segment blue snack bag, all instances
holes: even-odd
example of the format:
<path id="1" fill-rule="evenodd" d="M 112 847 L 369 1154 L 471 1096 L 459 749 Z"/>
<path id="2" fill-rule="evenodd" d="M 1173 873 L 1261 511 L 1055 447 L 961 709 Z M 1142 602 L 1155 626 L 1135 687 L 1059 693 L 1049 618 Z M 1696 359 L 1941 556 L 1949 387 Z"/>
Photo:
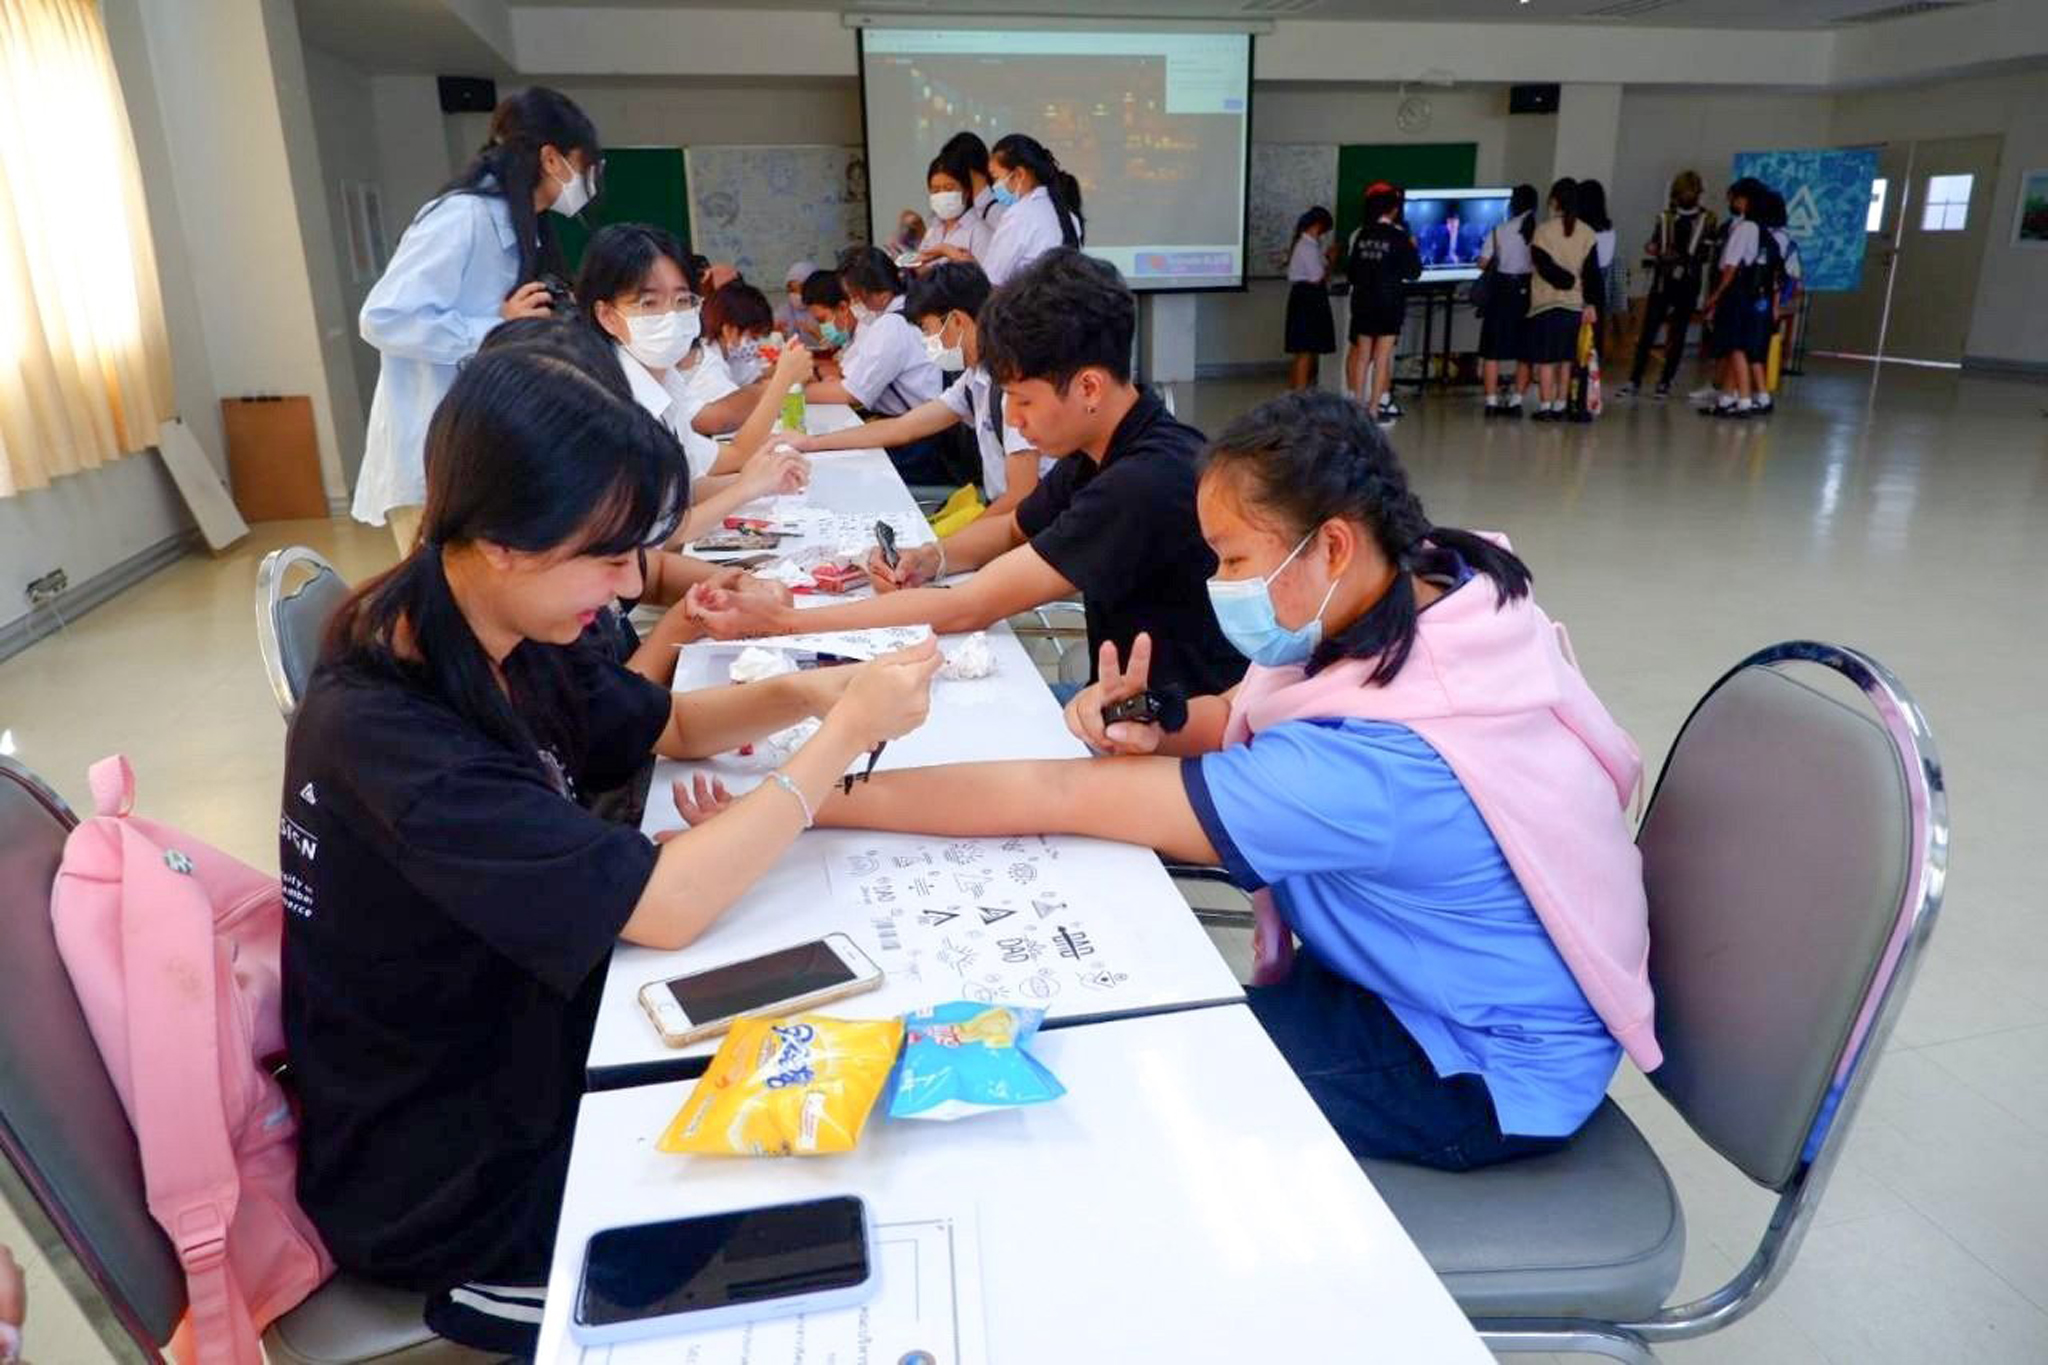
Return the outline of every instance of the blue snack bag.
<path id="1" fill-rule="evenodd" d="M 996 1108 L 1043 1103 L 1060 1097 L 1066 1091 L 1048 1069 L 1024 1050 L 1044 1018 L 1043 1010 L 959 1001 L 912 1013 L 905 1018 L 906 1038 L 889 1106 L 890 1117 L 950 1120 Z"/>

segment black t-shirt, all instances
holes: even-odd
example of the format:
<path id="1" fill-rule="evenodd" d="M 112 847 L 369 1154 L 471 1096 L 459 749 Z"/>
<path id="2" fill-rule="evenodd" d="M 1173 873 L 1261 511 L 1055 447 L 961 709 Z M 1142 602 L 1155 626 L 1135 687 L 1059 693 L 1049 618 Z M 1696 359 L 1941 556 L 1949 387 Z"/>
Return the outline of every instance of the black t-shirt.
<path id="1" fill-rule="evenodd" d="M 577 788 L 615 786 L 652 750 L 670 716 L 670 694 L 613 663 L 589 638 L 574 648 L 524 644 L 507 663 L 508 676 L 557 678 L 549 730 L 578 736 L 521 752 L 472 727 L 422 682 L 381 667 L 343 664 L 317 671 L 289 734 L 280 836 L 284 894 L 283 1013 L 290 1066 L 303 1107 L 298 1188 L 301 1201 L 344 1269 L 423 1292 L 521 1271 L 544 1273 L 606 960 L 652 873 L 657 850 L 636 830 L 606 822 L 577 805 Z"/>
<path id="2" fill-rule="evenodd" d="M 1081 452 L 1060 460 L 1016 509 L 1017 524 L 1035 550 L 1084 594 L 1093 675 L 1103 640 L 1113 640 L 1124 654 L 1141 630 L 1153 638 L 1151 679 L 1199 695 L 1223 692 L 1240 680 L 1248 662 L 1224 639 L 1211 608 L 1206 588 L 1217 562 L 1201 535 L 1195 509 L 1196 460 L 1205 438 L 1198 430 L 1173 418 L 1153 394 L 1145 392 L 1113 433 L 1101 465 Z"/>
<path id="3" fill-rule="evenodd" d="M 1365 225 L 1355 233 L 1345 263 L 1346 276 L 1352 286 L 1355 308 L 1360 299 L 1380 305 L 1398 304 L 1405 298 L 1404 285 L 1419 277 L 1422 268 L 1419 252 L 1411 236 L 1403 229 L 1391 223 L 1375 222 Z"/>

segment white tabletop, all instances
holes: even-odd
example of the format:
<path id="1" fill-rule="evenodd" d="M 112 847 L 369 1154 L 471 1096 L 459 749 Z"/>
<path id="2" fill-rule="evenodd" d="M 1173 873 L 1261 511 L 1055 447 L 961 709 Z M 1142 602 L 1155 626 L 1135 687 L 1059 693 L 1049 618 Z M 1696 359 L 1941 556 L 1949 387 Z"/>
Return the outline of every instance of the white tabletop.
<path id="1" fill-rule="evenodd" d="M 664 1046 L 637 1000 L 644 985 L 800 943 L 833 932 L 846 932 L 890 974 L 881 989 L 833 1004 L 828 1012 L 845 1017 L 882 1017 L 960 997 L 970 982 L 941 972 L 915 977 L 891 971 L 902 959 L 883 952 L 880 928 L 870 916 L 835 900 L 827 864 L 875 840 L 864 832 L 815 830 L 802 835 L 784 858 L 691 947 L 671 953 L 620 944 L 613 953 L 588 1059 L 591 1086 L 606 1087 L 698 1074 L 717 1039 L 676 1050 Z M 1055 838 L 1070 883 L 1085 886 L 1087 904 L 1076 904 L 1077 914 L 1115 920 L 1116 957 L 1086 964 L 1113 975 L 1063 975 L 1057 993 L 1043 999 L 1051 1026 L 1242 1000 L 1243 990 L 1150 850 L 1093 840 Z M 1021 644 L 1005 625 L 987 632 L 997 669 L 988 679 L 935 682 L 931 717 L 922 729 L 886 747 L 877 770 L 951 762 L 1082 757 L 1087 750 L 1068 732 L 1059 707 Z M 825 457 L 813 469 L 814 500 L 828 506 L 886 513 L 914 506 L 883 452 L 876 450 Z M 750 789 L 774 766 L 771 757 L 727 755 L 704 764 L 658 763 L 642 828 L 649 833 L 678 827 L 670 783 L 697 770 L 715 773 L 735 791 Z M 736 647 L 706 643 L 685 649 L 676 674 L 679 689 L 722 681 Z M 958 646 L 959 637 L 942 637 L 942 648 Z"/>
<path id="2" fill-rule="evenodd" d="M 589 1094 L 582 1101 L 540 1340 L 540 1362 L 582 1360 L 566 1328 L 587 1237 L 611 1226 L 852 1192 L 865 1198 L 876 1221 L 972 1209 L 979 1228 L 982 1298 L 990 1362 L 1337 1360 L 1491 1362 L 1470 1326 L 1247 1009 L 1230 1006 L 1041 1034 L 1032 1047 L 1069 1090 L 1058 1102 L 942 1123 L 874 1118 L 853 1153 L 781 1160 L 664 1155 L 653 1145 L 689 1090 L 684 1083 Z"/>

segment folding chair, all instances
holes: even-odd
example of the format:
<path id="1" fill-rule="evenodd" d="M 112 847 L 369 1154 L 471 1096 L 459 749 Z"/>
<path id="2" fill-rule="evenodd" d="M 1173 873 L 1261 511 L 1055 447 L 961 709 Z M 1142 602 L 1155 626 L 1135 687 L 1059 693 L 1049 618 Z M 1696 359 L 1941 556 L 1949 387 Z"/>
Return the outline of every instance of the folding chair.
<path id="1" fill-rule="evenodd" d="M 262 660 L 283 718 L 290 722 L 317 662 L 326 626 L 350 591 L 349 585 L 327 561 L 308 547 L 294 546 L 272 551 L 260 564 L 256 588 L 257 637 Z M 286 592 L 287 581 L 296 579 L 296 585 Z"/>

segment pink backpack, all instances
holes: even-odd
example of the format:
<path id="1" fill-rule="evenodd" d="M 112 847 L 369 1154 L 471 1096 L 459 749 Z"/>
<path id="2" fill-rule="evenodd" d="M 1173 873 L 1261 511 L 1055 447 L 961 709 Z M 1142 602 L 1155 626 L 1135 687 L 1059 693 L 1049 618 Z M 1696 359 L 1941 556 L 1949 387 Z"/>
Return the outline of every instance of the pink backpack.
<path id="1" fill-rule="evenodd" d="M 285 1049 L 280 1016 L 282 905 L 278 881 L 170 828 L 132 816 L 135 778 L 126 759 L 116 755 L 92 765 L 90 782 L 97 813 L 70 833 L 52 892 L 52 916 L 57 945 L 105 1065 L 138 1138 L 150 1212 L 168 1235 L 186 1275 L 189 1307 L 178 1337 L 192 1337 L 197 1365 L 262 1365 L 261 1332 L 333 1274 L 333 1263 L 295 1197 L 297 1119 L 272 1069 Z"/>

